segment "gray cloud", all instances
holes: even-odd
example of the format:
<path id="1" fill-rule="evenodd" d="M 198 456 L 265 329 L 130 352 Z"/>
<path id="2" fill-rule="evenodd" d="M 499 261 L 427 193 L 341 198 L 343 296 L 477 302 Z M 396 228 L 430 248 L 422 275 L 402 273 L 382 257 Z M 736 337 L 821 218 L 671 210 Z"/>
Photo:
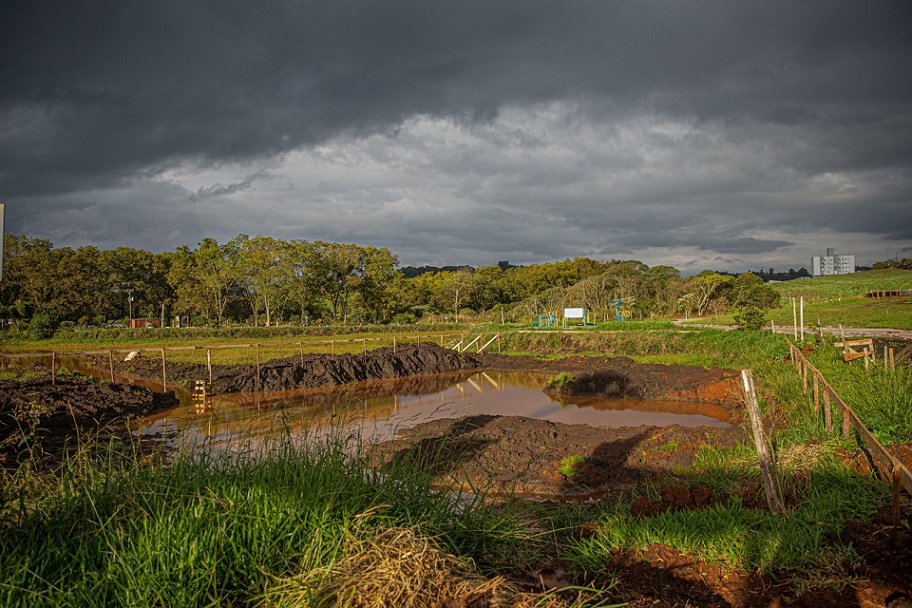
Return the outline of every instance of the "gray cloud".
<path id="1" fill-rule="evenodd" d="M 827 244 L 879 259 L 883 251 L 907 248 L 912 238 L 912 48 L 907 31 L 912 9 L 902 2 L 869 6 L 851 2 L 695 2 L 673 5 L 656 1 L 562 3 L 543 0 L 384 2 L 338 0 L 306 3 L 108 2 L 6 3 L 0 12 L 0 195 L 7 204 L 7 229 L 50 238 L 58 245 L 138 246 L 161 251 L 211 236 L 224 240 L 240 232 L 292 238 L 324 238 L 389 246 L 407 263 L 489 263 L 502 259 L 523 262 L 587 255 L 649 258 L 650 263 L 742 266 L 755 259 L 800 266 Z"/>

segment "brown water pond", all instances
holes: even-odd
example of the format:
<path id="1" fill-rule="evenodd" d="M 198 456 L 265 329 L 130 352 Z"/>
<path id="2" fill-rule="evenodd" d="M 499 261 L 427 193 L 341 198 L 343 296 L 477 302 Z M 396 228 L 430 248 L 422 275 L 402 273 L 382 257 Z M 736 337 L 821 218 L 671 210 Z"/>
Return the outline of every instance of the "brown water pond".
<path id="1" fill-rule="evenodd" d="M 189 393 L 183 394 L 181 407 L 146 420 L 143 434 L 160 434 L 193 444 L 201 440 L 220 443 L 289 434 L 325 432 L 327 428 L 357 430 L 365 440 L 376 442 L 393 438 L 399 430 L 437 419 L 481 415 L 518 416 L 567 424 L 587 424 L 594 427 L 679 426 L 689 427 L 704 426 L 727 428 L 727 410 L 712 404 L 678 401 L 651 401 L 589 397 L 573 397 L 568 401 L 558 401 L 545 394 L 547 375 L 506 372 L 481 372 L 470 374 L 448 374 L 361 383 L 340 388 L 265 393 L 221 394 L 194 401 Z"/>

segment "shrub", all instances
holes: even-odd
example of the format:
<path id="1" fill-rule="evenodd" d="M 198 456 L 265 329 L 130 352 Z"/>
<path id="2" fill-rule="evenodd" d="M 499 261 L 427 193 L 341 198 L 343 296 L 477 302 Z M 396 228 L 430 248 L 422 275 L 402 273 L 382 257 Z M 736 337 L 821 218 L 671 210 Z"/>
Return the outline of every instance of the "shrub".
<path id="1" fill-rule="evenodd" d="M 765 315 L 759 310 L 755 308 L 747 308 L 734 315 L 734 320 L 742 329 L 757 330 L 762 329 L 766 321 Z"/>

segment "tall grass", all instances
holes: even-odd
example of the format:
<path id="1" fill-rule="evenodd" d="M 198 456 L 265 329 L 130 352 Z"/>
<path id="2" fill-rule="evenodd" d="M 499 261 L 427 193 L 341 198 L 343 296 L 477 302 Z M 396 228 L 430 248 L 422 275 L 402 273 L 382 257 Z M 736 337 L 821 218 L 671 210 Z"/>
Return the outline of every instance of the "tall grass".
<path id="1" fill-rule="evenodd" d="M 819 344 L 808 360 L 819 370 L 840 396 L 855 412 L 880 442 L 886 444 L 912 441 L 912 370 L 901 365 L 894 370 L 884 371 L 881 360 L 866 371 L 862 360 L 844 362 L 841 350 L 830 345 L 828 340 Z"/>
<path id="2" fill-rule="evenodd" d="M 350 457 L 342 439 L 310 440 L 306 450 L 296 449 L 289 440 L 244 453 L 181 453 L 167 466 L 150 466 L 135 458 L 71 461 L 59 477 L 32 477 L 19 497 L 5 491 L 0 537 L 0 606 L 86 606 L 109 605 L 158 606 L 254 605 L 274 577 L 333 563 L 347 537 L 371 536 L 386 526 L 415 526 L 430 535 L 440 536 L 446 546 L 483 564 L 502 560 L 518 537 L 519 526 L 510 516 L 483 509 L 480 500 L 457 502 L 449 494 L 433 491 L 421 476 L 371 475 L 361 459 Z M 4 487 L 14 489 L 9 477 Z"/>

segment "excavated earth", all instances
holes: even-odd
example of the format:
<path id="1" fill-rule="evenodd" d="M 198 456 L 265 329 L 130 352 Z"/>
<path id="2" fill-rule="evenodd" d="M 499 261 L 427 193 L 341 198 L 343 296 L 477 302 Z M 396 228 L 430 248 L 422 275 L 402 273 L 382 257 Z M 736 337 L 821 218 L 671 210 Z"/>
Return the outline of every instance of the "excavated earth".
<path id="1" fill-rule="evenodd" d="M 96 439 L 110 437 L 115 423 L 120 429 L 127 420 L 143 417 L 178 406 L 178 401 L 173 392 L 160 393 L 136 386 L 117 384 L 99 384 L 85 377 L 59 378 L 53 383 L 49 380 L 35 380 L 24 382 L 0 381 L 0 467 L 15 467 L 23 458 L 30 457 L 35 461 L 50 465 L 58 462 L 63 454 L 76 448 L 81 438 Z"/>

